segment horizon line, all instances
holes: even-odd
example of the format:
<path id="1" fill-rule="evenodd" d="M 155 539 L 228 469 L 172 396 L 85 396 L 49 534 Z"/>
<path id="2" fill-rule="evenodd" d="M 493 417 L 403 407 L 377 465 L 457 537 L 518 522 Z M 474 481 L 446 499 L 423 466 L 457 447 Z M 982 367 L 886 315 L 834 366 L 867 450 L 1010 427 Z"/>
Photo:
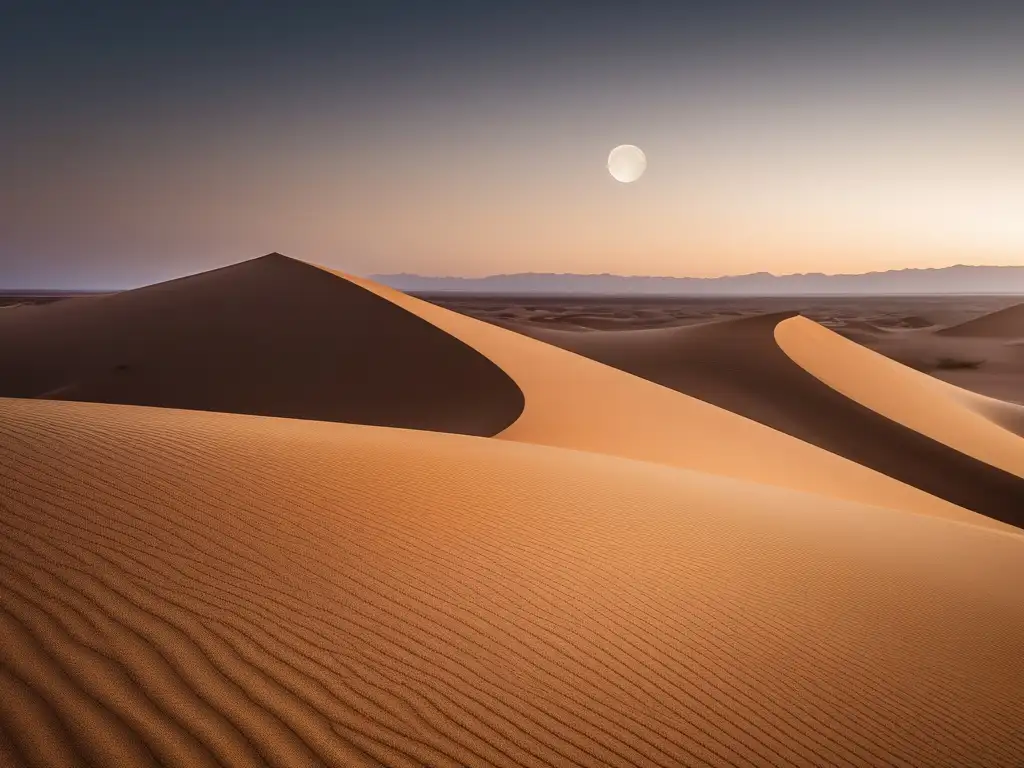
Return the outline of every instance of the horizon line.
<path id="1" fill-rule="evenodd" d="M 764 276 L 776 278 L 822 276 L 823 277 L 860 277 L 898 272 L 934 272 L 960 268 L 971 269 L 1024 269 L 1024 265 L 988 264 L 965 264 L 959 263 L 940 267 L 897 267 L 889 269 L 863 272 L 843 272 L 839 273 L 817 272 L 797 272 L 780 274 L 767 271 L 725 274 L 709 276 L 649 274 L 628 274 L 607 272 L 593 273 L 571 272 L 541 272 L 533 271 L 493 273 L 477 276 L 426 274 L 414 272 L 375 272 L 364 276 L 369 278 L 380 277 L 414 277 L 427 279 L 452 280 L 483 280 L 492 278 L 525 276 L 582 277 L 607 277 L 682 280 L 716 280 L 745 277 Z"/>
<path id="2" fill-rule="evenodd" d="M 767 271 L 728 274 L 709 276 L 644 274 L 557 272 L 506 272 L 475 276 L 424 274 L 413 272 L 386 272 L 352 273 L 371 280 L 383 280 L 389 278 L 412 278 L 434 281 L 481 281 L 504 278 L 535 277 L 614 278 L 628 280 L 714 281 L 756 277 L 776 279 L 816 277 L 825 278 L 852 278 L 912 272 L 939 272 L 957 269 L 983 269 L 1024 270 L 1024 265 L 990 264 L 966 264 L 958 263 L 939 267 L 898 267 L 890 269 L 861 272 L 830 273 L 824 272 L 799 272 L 779 274 Z M 282 254 L 275 252 L 265 255 L 160 280 L 128 287 L 109 287 L 54 288 L 40 287 L 0 287 L 0 295 L 5 296 L 45 297 L 49 296 L 116 293 L 206 272 L 225 268 L 262 258 Z M 966 292 L 965 295 L 978 292 Z"/>

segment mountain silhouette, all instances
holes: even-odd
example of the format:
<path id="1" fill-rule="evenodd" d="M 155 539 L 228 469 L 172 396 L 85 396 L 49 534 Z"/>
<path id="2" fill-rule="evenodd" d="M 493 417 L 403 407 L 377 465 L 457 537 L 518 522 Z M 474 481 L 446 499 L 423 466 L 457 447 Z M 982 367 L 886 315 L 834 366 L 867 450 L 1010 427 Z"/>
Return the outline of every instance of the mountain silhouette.
<path id="1" fill-rule="evenodd" d="M 505 294 L 690 295 L 695 294 L 722 295 L 921 294 L 1005 294 L 1024 293 L 1024 266 L 976 266 L 959 265 L 943 268 L 905 269 L 859 274 L 828 275 L 821 273 L 777 275 L 766 272 L 709 278 L 652 276 L 629 276 L 608 274 L 534 273 L 501 274 L 477 278 L 424 276 L 408 273 L 372 275 L 372 279 L 403 291 L 416 292 L 456 292 Z"/>

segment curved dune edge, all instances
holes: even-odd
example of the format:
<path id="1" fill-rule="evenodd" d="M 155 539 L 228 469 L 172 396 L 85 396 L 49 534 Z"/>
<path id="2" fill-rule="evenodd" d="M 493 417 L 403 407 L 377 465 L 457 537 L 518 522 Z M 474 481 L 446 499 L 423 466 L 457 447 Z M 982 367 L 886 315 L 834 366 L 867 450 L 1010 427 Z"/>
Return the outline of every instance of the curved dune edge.
<path id="1" fill-rule="evenodd" d="M 521 413 L 524 398 L 515 383 L 483 355 L 429 323 L 364 290 L 308 264 L 276 253 L 230 266 L 117 294 L 68 300 L 23 309 L 0 317 L 0 395 L 154 406 L 379 425 L 490 436 L 510 425 Z"/>
<path id="2" fill-rule="evenodd" d="M 776 326 L 796 312 L 775 312 L 669 328 L 580 333 L 526 327 L 522 332 L 740 415 L 979 514 L 1024 529 L 1024 483 L 1021 478 L 961 452 L 890 419 L 833 389 L 799 365 L 781 349 L 775 337 Z M 1001 413 L 1001 425 L 1011 428 L 1007 420 L 1014 413 Z M 1016 407 L 1001 403 L 1003 410 Z"/>
<path id="3" fill-rule="evenodd" d="M 902 365 L 840 336 L 806 318 L 795 317 L 776 325 L 775 337 L 782 350 L 795 362 L 824 383 L 848 397 L 888 418 L 965 454 L 1018 476 L 1024 477 L 1024 440 L 988 418 L 990 414 L 998 417 L 1000 403 L 984 396 L 966 391 Z"/>
<path id="4" fill-rule="evenodd" d="M 413 312 L 476 349 L 505 371 L 524 392 L 526 403 L 520 418 L 496 438 L 580 450 L 668 465 L 879 506 L 948 518 L 1015 533 L 1015 528 L 950 503 L 843 458 L 728 411 L 531 338 L 456 313 L 364 279 L 328 270 Z"/>
<path id="5" fill-rule="evenodd" d="M 971 526 L 595 454 L 448 434 L 153 408 L 0 399 L 0 579 L 0 666 L 5 692 L 0 718 L 9 756 L 100 765 L 326 764 L 419 766 L 548 765 L 1009 765 L 1024 751 L 1024 714 L 1017 705 L 1023 684 L 1024 609 L 1018 595 L 1024 568 L 1020 538 Z"/>
<path id="6" fill-rule="evenodd" d="M 1015 339 L 1024 338 L 1024 304 L 1016 304 L 949 327 L 938 330 L 936 334 L 941 336 L 998 339 Z"/>

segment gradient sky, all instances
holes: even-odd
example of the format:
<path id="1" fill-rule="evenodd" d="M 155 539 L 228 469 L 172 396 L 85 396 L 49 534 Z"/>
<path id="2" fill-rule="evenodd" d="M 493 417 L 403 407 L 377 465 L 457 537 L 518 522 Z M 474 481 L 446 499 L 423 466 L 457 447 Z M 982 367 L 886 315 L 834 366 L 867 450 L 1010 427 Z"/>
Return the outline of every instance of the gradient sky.
<path id="1" fill-rule="evenodd" d="M 960 263 L 1024 264 L 1024 3 L 804 2 L 503 2 L 439 0 L 304 3 L 218 2 L 61 2 L 6 0 L 0 14 L 0 288 L 131 287 L 277 251 L 362 274 L 400 272 L 467 276 L 526 271 L 712 276 L 760 271 L 833 273 Z M 620 143 L 636 143 L 648 153 L 648 171 L 635 185 L 618 184 L 604 169 L 608 150 Z"/>

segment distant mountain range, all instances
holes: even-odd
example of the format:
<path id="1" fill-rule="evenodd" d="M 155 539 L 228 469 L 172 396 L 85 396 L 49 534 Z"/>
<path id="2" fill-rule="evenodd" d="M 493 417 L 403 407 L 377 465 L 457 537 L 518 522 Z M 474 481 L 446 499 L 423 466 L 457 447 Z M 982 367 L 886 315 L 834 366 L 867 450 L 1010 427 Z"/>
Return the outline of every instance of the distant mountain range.
<path id="1" fill-rule="evenodd" d="M 503 294 L 692 295 L 697 294 L 720 295 L 927 294 L 1007 294 L 1024 293 L 1024 266 L 972 266 L 959 265 L 943 268 L 894 270 L 861 274 L 828 275 L 820 273 L 777 275 L 765 272 L 710 278 L 647 276 L 627 276 L 608 274 L 521 273 L 496 275 L 479 278 L 435 277 L 404 273 L 371 276 L 372 279 L 403 291 L 424 293 L 443 292 L 460 292 L 478 294 Z"/>

